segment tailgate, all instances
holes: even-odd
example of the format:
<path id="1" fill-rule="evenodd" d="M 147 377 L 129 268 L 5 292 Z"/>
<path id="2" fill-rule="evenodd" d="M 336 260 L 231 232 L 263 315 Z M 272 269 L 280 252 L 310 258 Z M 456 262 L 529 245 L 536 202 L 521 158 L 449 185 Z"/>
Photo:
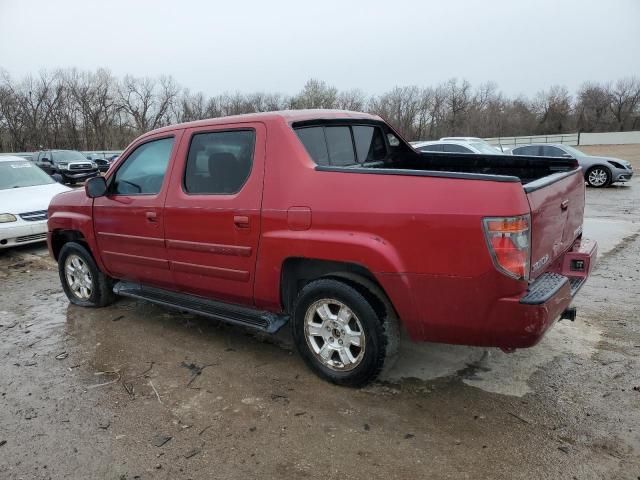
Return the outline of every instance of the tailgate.
<path id="1" fill-rule="evenodd" d="M 573 242 L 582 231 L 585 191 L 585 186 L 582 171 L 579 169 L 569 173 L 558 173 L 529 184 L 525 188 L 531 211 L 531 262 L 530 279 L 534 279 L 545 271 L 550 264 L 572 246 Z"/>

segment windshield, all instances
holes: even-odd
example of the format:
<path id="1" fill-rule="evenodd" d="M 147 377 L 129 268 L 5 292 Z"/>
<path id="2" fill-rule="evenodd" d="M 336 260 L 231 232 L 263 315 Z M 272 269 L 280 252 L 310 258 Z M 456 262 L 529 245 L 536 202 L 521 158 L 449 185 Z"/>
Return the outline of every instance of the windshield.
<path id="1" fill-rule="evenodd" d="M 0 162 L 0 190 L 50 184 L 56 182 L 42 170 L 33 164 L 27 161 Z"/>
<path id="2" fill-rule="evenodd" d="M 82 161 L 87 162 L 87 158 L 79 152 L 75 151 L 56 151 L 52 152 L 54 162 L 63 162 Z"/>
<path id="3" fill-rule="evenodd" d="M 584 156 L 584 153 L 570 146 L 563 145 L 562 148 L 563 149 L 568 153 L 575 157 L 578 156 Z"/>
<path id="4" fill-rule="evenodd" d="M 474 142 L 470 143 L 470 145 L 477 149 L 480 153 L 495 155 L 498 154 L 503 154 L 503 152 L 494 147 L 487 143 L 483 142 Z"/>

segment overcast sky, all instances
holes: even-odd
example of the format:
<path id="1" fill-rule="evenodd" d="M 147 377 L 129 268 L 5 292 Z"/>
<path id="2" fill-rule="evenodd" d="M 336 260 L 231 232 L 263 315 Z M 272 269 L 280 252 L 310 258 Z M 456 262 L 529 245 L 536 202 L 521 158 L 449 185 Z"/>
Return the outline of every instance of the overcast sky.
<path id="1" fill-rule="evenodd" d="M 640 0 L 426 0 L 422 1 L 272 0 L 178 1 L 0 0 L 0 66 L 16 76 L 64 66 L 85 69 L 107 68 L 117 75 L 155 76 L 169 73 L 183 86 L 206 93 L 268 91 L 290 94 L 297 92 L 308 78 L 319 78 L 342 89 L 359 88 L 368 93 L 380 93 L 397 85 L 433 85 L 452 77 L 465 78 L 475 84 L 494 80 L 505 93 L 530 95 L 553 84 L 565 84 L 573 92 L 586 80 L 607 81 L 640 73 Z"/>

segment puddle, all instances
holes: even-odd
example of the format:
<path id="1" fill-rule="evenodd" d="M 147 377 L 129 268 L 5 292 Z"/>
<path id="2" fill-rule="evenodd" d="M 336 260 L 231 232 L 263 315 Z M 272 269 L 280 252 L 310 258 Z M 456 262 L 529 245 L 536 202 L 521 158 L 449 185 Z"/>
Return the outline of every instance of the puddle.
<path id="1" fill-rule="evenodd" d="M 596 240 L 598 243 L 598 254 L 601 256 L 611 251 L 627 237 L 632 235 L 640 231 L 640 223 L 634 223 L 629 221 L 595 218 L 585 218 L 583 227 L 584 229 L 584 237 Z"/>
<path id="2" fill-rule="evenodd" d="M 461 376 L 465 384 L 476 387 L 488 392 L 520 397 L 532 391 L 528 383 L 533 374 L 557 357 L 570 354 L 587 358 L 593 354 L 600 338 L 602 332 L 578 319 L 574 323 L 562 322 L 556 324 L 537 346 L 507 354 L 498 349 L 426 343 L 414 343 L 405 338 L 397 362 L 382 380 L 397 381 L 408 378 L 415 378 L 426 381 L 449 376 Z"/>

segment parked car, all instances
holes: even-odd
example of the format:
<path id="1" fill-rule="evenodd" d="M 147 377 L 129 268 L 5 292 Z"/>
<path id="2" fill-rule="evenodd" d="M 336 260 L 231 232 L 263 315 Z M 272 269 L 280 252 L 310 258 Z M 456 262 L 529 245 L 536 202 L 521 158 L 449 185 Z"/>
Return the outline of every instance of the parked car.
<path id="1" fill-rule="evenodd" d="M 98 154 L 95 153 L 91 154 L 86 154 L 86 158 L 96 164 L 99 170 L 99 171 L 103 173 L 107 171 L 111 164 L 111 160 L 104 154 Z"/>
<path id="2" fill-rule="evenodd" d="M 15 156 L 0 156 L 0 249 L 5 249 L 13 246 L 45 241 L 47 232 L 47 209 L 50 201 L 55 195 L 70 189 L 58 183 L 28 160 L 24 158 Z"/>
<path id="3" fill-rule="evenodd" d="M 431 141 L 413 142 L 411 146 L 422 152 L 436 152 L 459 153 L 467 153 L 497 155 L 503 154 L 504 153 L 500 150 L 483 141 L 478 142 L 465 140 L 440 140 L 438 141 Z"/>
<path id="4" fill-rule="evenodd" d="M 626 182 L 630 180 L 633 175 L 633 167 L 628 161 L 615 158 L 595 156 L 588 155 L 573 147 L 562 144 L 552 144 L 534 144 L 519 146 L 512 149 L 510 153 L 516 155 L 559 157 L 575 158 L 582 167 L 584 174 L 585 180 L 590 186 L 598 188 L 607 186 L 616 182 Z"/>
<path id="5" fill-rule="evenodd" d="M 396 352 L 400 324 L 414 340 L 501 347 L 507 350 L 535 345 L 558 318 L 573 318 L 572 299 L 585 281 L 595 261 L 596 243 L 582 238 L 585 185 L 576 159 L 508 157 L 508 164 L 495 156 L 418 153 L 378 116 L 320 109 L 233 116 L 174 125 L 149 132 L 132 142 L 105 176 L 89 179 L 84 188 L 56 196 L 49 207 L 48 238 L 50 252 L 58 264 L 63 289 L 72 303 L 93 308 L 110 304 L 117 293 L 272 333 L 290 322 L 295 343 L 305 362 L 321 377 L 339 384 L 359 387 L 375 378 Z"/>
<path id="6" fill-rule="evenodd" d="M 33 160 L 36 164 L 40 168 L 50 175 L 59 174 L 62 178 L 63 182 L 71 184 L 99 175 L 99 170 L 96 163 L 87 159 L 81 152 L 70 150 L 46 150 L 33 153 Z"/>

